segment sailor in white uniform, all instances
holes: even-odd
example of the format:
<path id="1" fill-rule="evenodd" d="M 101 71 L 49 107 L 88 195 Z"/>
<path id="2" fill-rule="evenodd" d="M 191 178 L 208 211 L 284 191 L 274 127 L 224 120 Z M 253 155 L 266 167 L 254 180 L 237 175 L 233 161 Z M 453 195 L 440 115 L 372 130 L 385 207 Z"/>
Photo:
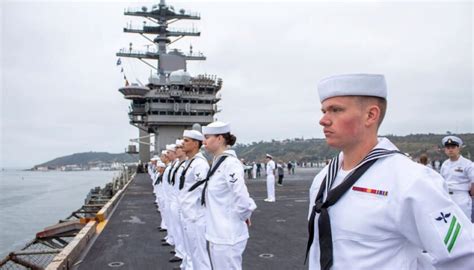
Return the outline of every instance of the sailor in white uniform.
<path id="1" fill-rule="evenodd" d="M 163 183 L 163 175 L 169 161 L 167 157 L 167 152 L 168 151 L 164 150 L 161 153 L 160 160 L 156 163 L 160 166 L 156 165 L 160 173 L 158 176 L 157 174 L 154 181 L 155 185 L 155 188 L 156 202 L 158 206 L 158 212 L 160 212 L 161 216 L 162 216 L 160 226 L 157 228 L 161 231 L 166 231 L 167 229 L 164 218 L 163 217 L 164 206 Z"/>
<path id="2" fill-rule="evenodd" d="M 447 136 L 442 139 L 442 143 L 444 146 L 445 152 L 449 159 L 444 162 L 441 167 L 440 173 L 444 178 L 448 187 L 450 196 L 456 204 L 457 203 L 471 221 L 472 219 L 472 201 L 471 196 L 474 196 L 474 167 L 473 162 L 465 158 L 460 154 L 460 150 L 463 145 L 462 141 L 459 137 L 453 136 Z"/>
<path id="3" fill-rule="evenodd" d="M 257 166 L 256 162 L 253 162 L 252 165 L 252 179 L 256 179 L 257 177 Z"/>
<path id="4" fill-rule="evenodd" d="M 154 192 L 156 198 L 155 201 L 155 202 L 159 208 L 160 201 L 159 200 L 160 192 L 160 188 L 159 190 L 161 179 L 162 181 L 162 177 L 165 167 L 166 169 L 166 164 L 161 161 L 161 159 L 158 159 L 155 163 L 154 167 L 155 167 L 154 171 L 153 184 L 153 194 Z"/>
<path id="5" fill-rule="evenodd" d="M 170 199 L 169 195 L 171 187 L 170 183 L 171 181 L 171 173 L 172 171 L 178 163 L 178 161 L 176 158 L 176 144 L 169 144 L 171 145 L 166 145 L 167 155 L 169 162 L 163 174 L 162 189 L 163 200 L 164 208 L 161 215 L 167 225 L 168 228 L 166 237 L 162 239 L 162 245 L 167 246 L 174 245 L 173 232 L 171 228 L 170 230 L 171 225 L 170 208 Z"/>
<path id="6" fill-rule="evenodd" d="M 157 176 L 157 166 L 156 168 L 157 161 L 161 161 L 159 157 L 155 155 L 150 160 L 147 167 L 147 171 L 149 175 L 151 180 L 151 184 L 153 189 L 154 194 L 155 192 L 155 190 L 154 183 Z"/>
<path id="7" fill-rule="evenodd" d="M 431 169 L 414 162 L 398 151 L 397 147 L 385 138 L 377 138 L 377 132 L 385 114 L 387 93 L 384 75 L 358 74 L 332 76 L 321 81 L 318 86 L 323 115 L 320 120 L 328 145 L 342 151 L 316 176 L 310 189 L 308 256 L 310 269 L 417 269 L 420 252 L 425 249 L 432 264 L 438 269 L 472 269 L 474 262 L 474 238 L 473 226 L 461 210 L 450 198 L 445 184 L 441 176 Z"/>
<path id="8" fill-rule="evenodd" d="M 156 161 L 160 159 L 155 156 L 153 156 L 150 160 L 147 167 L 147 171 L 153 183 L 153 179 L 155 178 L 156 162 Z"/>
<path id="9" fill-rule="evenodd" d="M 203 187 L 202 185 L 190 191 L 194 184 L 205 179 L 209 169 L 209 163 L 200 151 L 202 144 L 203 136 L 199 131 L 193 130 L 185 130 L 183 134 L 183 150 L 186 154 L 188 158 L 184 168 L 179 177 L 180 202 L 181 214 L 181 221 L 184 238 L 184 243 L 186 256 L 183 261 L 184 269 L 204 270 L 211 269 L 210 259 L 206 248 L 205 229 L 205 209 L 201 202 L 201 198 Z"/>
<path id="10" fill-rule="evenodd" d="M 183 235 L 181 227 L 179 197 L 179 188 L 178 190 L 179 182 L 179 177 L 184 167 L 187 158 L 182 148 L 183 144 L 183 140 L 176 140 L 176 157 L 178 160 L 177 165 L 171 170 L 170 175 L 170 186 L 168 195 L 170 207 L 169 209 L 170 219 L 171 223 L 169 227 L 172 232 L 175 248 L 175 255 L 168 261 L 173 262 L 181 262 L 185 256 L 185 253 Z"/>
<path id="11" fill-rule="evenodd" d="M 273 156 L 269 155 L 271 154 L 266 154 L 266 158 L 267 162 L 266 167 L 266 176 L 267 194 L 267 198 L 263 201 L 270 202 L 275 202 L 275 173 L 276 165 L 274 161 L 273 160 Z"/>
<path id="12" fill-rule="evenodd" d="M 166 166 L 161 160 L 159 157 L 156 156 L 152 158 L 152 161 L 151 166 L 153 166 L 151 180 L 152 178 L 152 182 L 153 192 L 155 195 L 155 203 L 158 207 L 159 209 L 159 197 L 160 177 L 162 174 Z"/>
<path id="13" fill-rule="evenodd" d="M 242 269 L 242 254 L 244 251 L 249 237 L 248 228 L 251 224 L 250 219 L 252 212 L 256 209 L 256 205 L 253 199 L 251 199 L 244 180 L 244 172 L 243 165 L 237 157 L 234 151 L 229 149 L 236 141 L 236 137 L 230 133 L 230 124 L 219 122 L 214 122 L 202 128 L 205 137 L 204 144 L 206 150 L 214 156 L 212 166 L 203 184 L 204 188 L 202 202 L 206 207 L 206 238 L 209 243 L 209 252 L 213 269 L 220 269 L 233 270 Z"/>

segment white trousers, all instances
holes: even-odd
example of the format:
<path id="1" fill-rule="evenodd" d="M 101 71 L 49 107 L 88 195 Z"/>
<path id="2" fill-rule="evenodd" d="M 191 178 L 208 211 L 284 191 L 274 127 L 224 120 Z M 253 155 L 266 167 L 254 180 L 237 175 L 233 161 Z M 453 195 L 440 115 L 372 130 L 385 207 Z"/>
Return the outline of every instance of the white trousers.
<path id="1" fill-rule="evenodd" d="M 471 217 L 472 213 L 472 200 L 468 192 L 469 191 L 453 191 L 453 194 L 450 194 L 450 196 L 454 202 L 458 205 L 468 218 L 468 219 L 472 221 Z"/>
<path id="2" fill-rule="evenodd" d="M 157 203 L 158 207 L 161 207 L 161 200 L 162 196 L 161 191 L 161 187 L 158 186 L 159 184 L 154 187 L 155 201 Z"/>
<path id="3" fill-rule="evenodd" d="M 161 211 L 162 217 L 163 218 L 164 218 L 166 226 L 167 226 L 167 235 L 165 238 L 169 244 L 174 246 L 175 245 L 174 241 L 174 237 L 173 233 L 172 228 L 170 213 L 170 203 L 169 199 L 166 198 L 162 201 L 164 201 L 164 211 Z"/>
<path id="4" fill-rule="evenodd" d="M 190 262 L 186 264 L 186 269 L 201 270 L 207 270 L 211 269 L 211 265 L 208 251 L 207 250 L 207 243 L 205 237 L 205 227 L 204 220 L 195 222 L 183 220 L 183 228 L 185 241 L 186 253 L 187 255 L 185 259 Z M 189 267 L 190 263 L 192 265 L 190 269 Z"/>
<path id="5" fill-rule="evenodd" d="M 270 201 L 275 201 L 275 179 L 274 175 L 267 175 L 267 181 L 266 179 L 267 189 L 267 199 L 272 200 Z"/>
<path id="6" fill-rule="evenodd" d="M 167 226 L 165 220 L 165 202 L 161 194 L 161 190 L 160 193 L 157 194 L 157 201 L 160 214 L 161 218 L 161 220 L 160 227 L 163 229 L 167 229 Z"/>
<path id="7" fill-rule="evenodd" d="M 182 227 L 180 215 L 180 208 L 178 202 L 172 201 L 170 203 L 170 213 L 169 211 L 170 217 L 170 221 L 169 230 L 171 230 L 173 237 L 174 244 L 175 246 L 176 256 L 180 258 L 184 258 L 186 254 L 185 253 L 184 245 L 183 241 L 183 232 L 181 228 Z"/>
<path id="8" fill-rule="evenodd" d="M 181 228 L 183 235 L 183 242 L 185 253 L 186 254 L 180 266 L 182 270 L 192 270 L 193 268 L 191 255 L 192 253 L 190 239 L 189 239 L 187 231 L 191 229 L 184 219 L 183 216 L 182 212 L 180 212 L 180 218 L 182 227 Z"/>
<path id="9" fill-rule="evenodd" d="M 231 270 L 242 270 L 242 255 L 245 249 L 248 240 L 244 240 L 233 245 L 227 245 L 215 244 L 209 241 L 209 250 L 213 269 L 220 270 L 220 269 Z"/>

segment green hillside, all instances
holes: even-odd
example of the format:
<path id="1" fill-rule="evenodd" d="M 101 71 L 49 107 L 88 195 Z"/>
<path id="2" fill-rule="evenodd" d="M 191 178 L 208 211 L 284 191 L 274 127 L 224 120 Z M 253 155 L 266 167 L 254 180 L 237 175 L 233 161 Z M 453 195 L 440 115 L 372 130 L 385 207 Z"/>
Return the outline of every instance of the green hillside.
<path id="1" fill-rule="evenodd" d="M 118 153 L 116 154 L 104 152 L 86 152 L 82 153 L 77 153 L 70 155 L 56 158 L 52 160 L 35 166 L 36 167 L 58 167 L 68 165 L 74 165 L 85 166 L 93 164 L 106 163 L 120 162 L 121 163 L 138 162 L 138 155 L 132 155 L 124 153 Z"/>
<path id="2" fill-rule="evenodd" d="M 256 142 L 249 144 L 236 144 L 235 149 L 239 157 L 248 161 L 263 160 L 266 153 L 273 155 L 276 159 L 285 161 L 312 162 L 322 161 L 333 157 L 338 151 L 327 146 L 324 139 L 300 139 L 297 138 L 280 141 L 262 142 Z M 441 139 L 447 135 L 435 134 L 414 134 L 405 136 L 396 136 L 390 135 L 385 137 L 389 138 L 393 143 L 399 147 L 401 151 L 408 153 L 415 158 L 419 157 L 422 153 L 426 153 L 431 160 L 439 159 L 444 161 L 445 157 L 441 147 Z M 462 150 L 463 156 L 470 157 L 474 152 L 474 133 L 470 133 L 458 135 L 463 139 L 466 146 Z"/>
<path id="3" fill-rule="evenodd" d="M 239 157 L 249 161 L 263 161 L 266 153 L 273 155 L 278 160 L 304 162 L 314 162 L 323 161 L 332 157 L 339 151 L 328 147 L 324 139 L 304 139 L 296 138 L 279 141 L 274 141 L 267 142 L 261 141 L 248 144 L 238 144 L 234 147 Z M 416 158 L 423 153 L 427 154 L 431 160 L 444 160 L 445 156 L 441 147 L 441 139 L 446 135 L 436 134 L 414 134 L 405 136 L 386 136 L 399 147 L 401 151 L 405 152 Z M 132 155 L 124 153 L 119 153 L 115 154 L 104 152 L 87 152 L 83 153 L 78 153 L 67 156 L 60 157 L 34 167 L 58 167 L 68 165 L 89 166 L 94 164 L 119 162 L 121 163 L 138 162 L 138 155 Z M 464 156 L 470 158 L 474 153 L 474 133 L 459 134 L 466 146 L 461 150 Z"/>

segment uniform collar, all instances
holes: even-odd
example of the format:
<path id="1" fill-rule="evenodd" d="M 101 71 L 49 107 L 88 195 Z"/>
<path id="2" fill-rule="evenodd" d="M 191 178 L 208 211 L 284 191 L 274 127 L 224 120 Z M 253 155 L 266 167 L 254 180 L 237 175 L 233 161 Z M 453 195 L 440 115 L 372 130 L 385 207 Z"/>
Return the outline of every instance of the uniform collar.
<path id="1" fill-rule="evenodd" d="M 456 161 L 452 161 L 449 157 L 447 160 L 448 161 L 451 163 L 456 163 L 462 161 L 464 158 L 461 154 L 458 159 Z"/>
<path id="2" fill-rule="evenodd" d="M 234 150 L 232 150 L 228 149 L 230 150 L 225 150 L 223 153 L 223 155 L 229 155 L 227 156 L 237 157 L 237 156 Z"/>
<path id="3" fill-rule="evenodd" d="M 388 139 L 384 137 L 379 137 L 378 140 L 378 144 L 373 148 L 381 148 L 389 150 L 395 150 L 399 151 L 399 149 Z"/>
<path id="4" fill-rule="evenodd" d="M 370 151 L 377 148 L 389 150 L 395 150 L 399 151 L 399 150 L 388 138 L 382 137 L 378 137 L 378 144 Z M 343 155 L 342 150 L 339 154 L 339 161 L 341 165 L 343 160 Z"/>
<path id="5" fill-rule="evenodd" d="M 202 152 L 199 151 L 196 155 L 189 159 L 187 160 L 197 159 L 195 158 L 200 158 L 206 160 L 206 159 L 202 153 Z"/>
<path id="6" fill-rule="evenodd" d="M 225 150 L 221 155 L 214 157 L 213 161 L 215 161 L 221 157 L 224 156 L 228 156 L 237 158 L 237 156 L 234 150 L 227 149 L 229 150 Z"/>
<path id="7" fill-rule="evenodd" d="M 172 167 L 177 163 L 175 162 L 180 162 L 178 161 L 180 160 L 176 159 L 174 160 L 171 162 L 170 162 L 168 166 Z"/>

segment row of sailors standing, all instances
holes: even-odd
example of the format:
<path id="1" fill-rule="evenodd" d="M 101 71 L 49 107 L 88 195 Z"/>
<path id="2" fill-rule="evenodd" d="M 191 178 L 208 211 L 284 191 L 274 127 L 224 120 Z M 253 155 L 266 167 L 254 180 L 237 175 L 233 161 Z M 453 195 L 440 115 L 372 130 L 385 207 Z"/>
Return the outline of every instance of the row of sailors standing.
<path id="1" fill-rule="evenodd" d="M 182 140 L 177 140 L 176 144 L 168 145 L 159 158 L 153 157 L 149 172 L 152 178 L 156 201 L 162 219 L 160 227 L 161 232 L 167 230 L 167 235 L 162 241 L 164 245 L 174 245 L 175 256 L 169 262 L 181 262 L 179 269 L 242 269 L 242 255 L 249 237 L 248 228 L 251 224 L 250 217 L 256 206 L 254 201 L 250 196 L 244 181 L 244 168 L 233 150 L 229 149 L 236 141 L 228 123 L 214 122 L 202 128 L 203 134 L 195 130 L 184 130 Z M 213 157 L 211 166 L 200 151 L 202 144 Z"/>

